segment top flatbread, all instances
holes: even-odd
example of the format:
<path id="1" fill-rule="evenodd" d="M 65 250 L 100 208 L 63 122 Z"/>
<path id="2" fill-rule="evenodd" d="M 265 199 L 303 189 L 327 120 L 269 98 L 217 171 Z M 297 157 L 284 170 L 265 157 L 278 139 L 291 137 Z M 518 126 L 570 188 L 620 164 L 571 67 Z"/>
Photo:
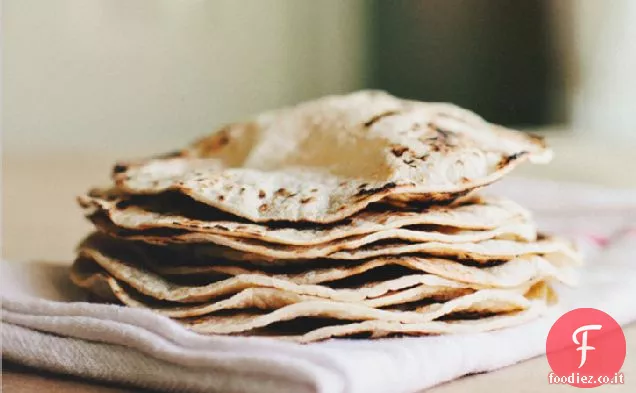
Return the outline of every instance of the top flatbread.
<path id="1" fill-rule="evenodd" d="M 498 179 L 522 161 L 548 162 L 552 155 L 539 138 L 488 123 L 473 113 L 450 104 L 418 102 L 398 99 L 385 93 L 364 91 L 342 96 L 331 96 L 289 108 L 262 114 L 251 121 L 230 125 L 182 150 L 166 157 L 116 165 L 113 176 L 116 184 L 125 191 L 136 194 L 155 194 L 173 190 L 219 209 L 256 222 L 281 221 L 333 222 L 352 215 L 372 202 L 388 198 L 400 200 L 415 199 L 421 202 L 438 202 L 451 200 Z"/>

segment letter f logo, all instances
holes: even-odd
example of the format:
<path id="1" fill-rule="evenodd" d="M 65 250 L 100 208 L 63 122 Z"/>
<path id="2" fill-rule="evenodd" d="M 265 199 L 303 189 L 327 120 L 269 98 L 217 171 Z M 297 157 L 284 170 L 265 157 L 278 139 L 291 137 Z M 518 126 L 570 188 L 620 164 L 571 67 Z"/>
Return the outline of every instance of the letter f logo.
<path id="1" fill-rule="evenodd" d="M 586 325 L 580 327 L 573 332 L 572 338 L 573 342 L 578 345 L 582 345 L 575 350 L 581 351 L 581 362 L 578 368 L 581 368 L 585 364 L 586 360 L 586 355 L 588 350 L 595 350 L 596 348 L 587 345 L 588 333 L 589 330 L 600 330 L 602 327 L 602 325 Z M 582 338 L 581 342 L 578 341 L 577 336 L 582 331 Z"/>

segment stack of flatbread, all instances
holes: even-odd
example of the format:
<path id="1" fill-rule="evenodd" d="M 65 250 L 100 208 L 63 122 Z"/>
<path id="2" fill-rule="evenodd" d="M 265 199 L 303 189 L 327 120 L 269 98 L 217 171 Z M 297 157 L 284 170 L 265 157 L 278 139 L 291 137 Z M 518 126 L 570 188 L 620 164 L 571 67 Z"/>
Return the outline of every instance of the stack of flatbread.
<path id="1" fill-rule="evenodd" d="M 546 163 L 552 156 L 540 138 L 491 124 L 473 113 L 450 104 L 417 102 L 399 99 L 385 93 L 365 91 L 342 96 L 332 96 L 261 115 L 248 122 L 232 124 L 175 153 L 133 162 L 118 163 L 114 168 L 112 187 L 92 190 L 78 200 L 97 230 L 81 243 L 71 276 L 75 283 L 90 290 L 95 299 L 150 309 L 174 319 L 195 331 L 210 334 L 266 336 L 309 342 L 335 337 L 378 337 L 484 331 L 520 324 L 541 315 L 557 299 L 550 286 L 552 280 L 572 284 L 579 256 L 567 241 L 539 233 L 529 212 L 515 202 L 476 191 L 504 176 L 522 161 Z"/>

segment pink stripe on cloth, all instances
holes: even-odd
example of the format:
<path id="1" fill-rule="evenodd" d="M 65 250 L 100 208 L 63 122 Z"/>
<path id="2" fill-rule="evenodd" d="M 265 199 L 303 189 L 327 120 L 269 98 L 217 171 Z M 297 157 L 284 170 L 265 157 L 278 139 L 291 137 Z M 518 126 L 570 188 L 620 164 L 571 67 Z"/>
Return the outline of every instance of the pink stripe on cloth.
<path id="1" fill-rule="evenodd" d="M 572 240 L 576 245 L 578 249 L 583 255 L 585 259 L 589 259 L 618 242 L 623 242 L 627 239 L 631 239 L 636 238 L 636 227 L 629 226 L 618 229 L 609 234 L 605 234 L 581 231 L 583 232 L 558 233 L 559 235 Z"/>
<path id="2" fill-rule="evenodd" d="M 592 234 L 588 234 L 586 238 L 590 240 L 598 246 L 602 248 L 607 246 L 610 241 L 609 237 Z"/>
<path id="3" fill-rule="evenodd" d="M 625 236 L 632 237 L 636 236 L 636 227 L 628 227 L 621 232 L 621 235 Z"/>

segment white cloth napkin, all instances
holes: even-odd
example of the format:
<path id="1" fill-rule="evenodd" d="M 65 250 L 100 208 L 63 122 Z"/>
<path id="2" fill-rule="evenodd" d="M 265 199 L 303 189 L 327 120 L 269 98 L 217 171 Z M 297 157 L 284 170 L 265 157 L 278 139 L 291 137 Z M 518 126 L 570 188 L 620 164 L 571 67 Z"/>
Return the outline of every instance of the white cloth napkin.
<path id="1" fill-rule="evenodd" d="M 517 200 L 522 203 L 537 201 L 536 192 L 544 198 L 538 209 L 539 222 L 553 223 L 560 231 L 578 235 L 590 256 L 578 288 L 558 288 L 562 302 L 549 315 L 525 325 L 494 332 L 431 337 L 372 340 L 333 340 L 304 346 L 271 339 L 205 336 L 190 332 L 171 320 L 144 310 L 77 301 L 83 296 L 67 279 L 67 267 L 30 263 L 2 263 L 2 331 L 3 357 L 16 362 L 52 371 L 166 391 L 194 392 L 414 392 L 471 373 L 494 370 L 543 353 L 547 334 L 554 320 L 571 308 L 594 307 L 609 313 L 622 325 L 636 320 L 636 309 L 628 303 L 636 297 L 636 231 L 629 229 L 636 212 L 636 194 L 630 192 L 620 196 L 615 192 L 589 188 L 572 190 L 572 186 L 558 185 L 559 191 L 552 198 L 563 208 L 542 213 L 542 208 L 553 205 L 540 190 L 549 190 L 554 184 L 531 184 L 514 180 L 498 188 L 499 193 L 514 193 L 527 188 Z M 587 224 L 593 231 L 581 231 L 581 217 L 595 217 L 602 225 Z"/>

